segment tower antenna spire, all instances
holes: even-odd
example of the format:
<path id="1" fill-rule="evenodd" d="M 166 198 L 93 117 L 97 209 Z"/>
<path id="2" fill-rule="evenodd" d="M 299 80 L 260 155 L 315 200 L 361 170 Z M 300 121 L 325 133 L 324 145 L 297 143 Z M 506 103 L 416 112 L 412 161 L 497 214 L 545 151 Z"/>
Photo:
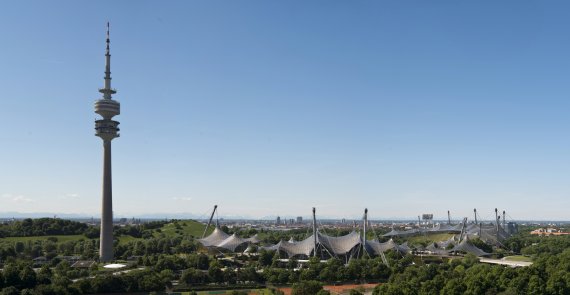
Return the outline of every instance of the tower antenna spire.
<path id="1" fill-rule="evenodd" d="M 108 22 L 107 21 L 106 40 L 105 66 L 104 88 L 99 90 L 103 95 L 104 100 L 105 99 L 112 99 L 112 94 L 116 94 L 116 91 L 111 88 L 111 72 L 110 68 L 111 66 L 110 43 L 110 23 Z"/>
<path id="2" fill-rule="evenodd" d="M 107 52 L 108 55 L 109 53 L 110 36 L 110 24 L 111 23 L 107 22 L 107 29 L 106 33 L 107 39 L 106 37 L 106 42 L 107 48 L 106 46 Z"/>

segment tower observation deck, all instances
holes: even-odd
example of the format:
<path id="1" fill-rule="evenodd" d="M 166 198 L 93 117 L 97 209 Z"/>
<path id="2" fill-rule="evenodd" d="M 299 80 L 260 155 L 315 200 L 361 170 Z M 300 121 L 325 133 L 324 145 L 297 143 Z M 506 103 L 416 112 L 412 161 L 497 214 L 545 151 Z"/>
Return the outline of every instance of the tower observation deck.
<path id="1" fill-rule="evenodd" d="M 119 122 L 112 120 L 113 117 L 120 114 L 120 103 L 112 99 L 112 95 L 116 93 L 116 90 L 111 88 L 110 51 L 109 22 L 107 24 L 106 54 L 105 55 L 106 64 L 104 82 L 104 87 L 98 90 L 104 97 L 95 102 L 95 113 L 99 114 L 103 119 L 99 119 L 95 121 L 95 135 L 99 137 L 103 140 L 104 155 L 103 168 L 102 216 L 101 214 L 101 220 L 99 257 L 101 262 L 107 262 L 113 260 L 113 220 L 112 197 L 111 148 L 111 140 L 119 136 Z"/>

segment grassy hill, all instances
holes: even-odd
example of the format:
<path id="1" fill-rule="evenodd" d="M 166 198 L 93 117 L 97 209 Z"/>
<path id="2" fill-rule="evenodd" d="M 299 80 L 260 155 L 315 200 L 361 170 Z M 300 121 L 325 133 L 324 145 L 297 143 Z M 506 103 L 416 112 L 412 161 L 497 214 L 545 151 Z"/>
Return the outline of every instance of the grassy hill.
<path id="1" fill-rule="evenodd" d="M 201 238 L 206 225 L 193 220 L 182 220 L 178 221 L 174 221 L 167 224 L 158 229 L 153 230 L 153 235 L 157 237 L 163 234 L 169 237 L 174 237 L 179 235 L 187 237 L 188 236 L 192 236 L 196 238 Z M 20 241 L 24 242 L 38 240 L 46 240 L 49 238 L 56 238 L 58 242 L 73 241 L 84 239 L 88 240 L 90 239 L 82 235 L 51 235 L 47 236 L 39 236 L 17 237 L 12 237 L 0 238 L 0 241 L 4 241 L 11 242 Z M 142 239 L 143 238 L 137 238 L 127 235 L 123 235 L 116 237 L 121 244 Z M 214 230 L 214 226 L 212 224 L 207 231 L 206 235 L 210 234 Z"/>
<path id="2" fill-rule="evenodd" d="M 167 224 L 162 227 L 160 231 L 155 231 L 154 235 L 158 235 L 161 233 L 171 237 L 178 235 L 187 236 L 192 236 L 196 238 L 201 238 L 204 231 L 206 225 L 196 221 L 192 220 L 181 220 L 179 221 L 175 221 Z M 210 225 L 209 229 L 207 230 L 206 235 L 209 235 L 214 229 L 214 225 Z"/>

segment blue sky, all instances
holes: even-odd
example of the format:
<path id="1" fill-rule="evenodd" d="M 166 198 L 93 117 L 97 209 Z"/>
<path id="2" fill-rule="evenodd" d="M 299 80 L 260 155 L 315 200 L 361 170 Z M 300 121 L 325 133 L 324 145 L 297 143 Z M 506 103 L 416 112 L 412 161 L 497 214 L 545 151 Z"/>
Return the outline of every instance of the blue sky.
<path id="1" fill-rule="evenodd" d="M 448 209 L 457 220 L 478 208 L 482 217 L 491 217 L 493 208 L 506 209 L 512 218 L 567 219 L 570 205 L 570 137 L 570 63 L 569 4 L 564 1 L 182 1 L 152 2 L 146 1 L 15 1 L 3 4 L 0 13 L 1 56 L 0 141 L 0 211 L 99 214 L 102 171 L 102 142 L 94 134 L 93 102 L 101 96 L 96 90 L 103 86 L 105 23 L 111 21 L 112 84 L 119 92 L 113 97 L 122 103 L 121 137 L 113 141 L 114 212 L 119 215 L 191 213 L 202 216 L 218 203 L 220 216 L 307 216 L 314 205 L 321 216 L 354 218 L 368 206 L 372 218 L 413 217 L 426 212 L 445 219 Z"/>

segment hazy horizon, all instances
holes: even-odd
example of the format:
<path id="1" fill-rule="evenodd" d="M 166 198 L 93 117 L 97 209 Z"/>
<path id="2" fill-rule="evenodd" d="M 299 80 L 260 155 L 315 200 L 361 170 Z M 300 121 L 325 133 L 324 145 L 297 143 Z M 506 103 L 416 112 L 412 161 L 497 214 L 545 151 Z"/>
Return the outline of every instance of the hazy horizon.
<path id="1" fill-rule="evenodd" d="M 89 219 L 100 220 L 99 216 L 86 214 L 47 212 L 24 213 L 14 212 L 0 212 L 0 219 L 6 220 L 14 218 L 18 219 L 33 218 L 58 218 L 76 220 L 82 220 Z M 147 220 L 162 220 L 166 219 L 191 220 L 207 221 L 209 216 L 186 213 L 167 214 L 159 213 L 144 213 L 137 215 L 132 215 L 118 214 L 114 216 L 114 221 L 123 218 L 129 219 L 133 218 Z M 303 218 L 303 222 L 311 222 L 313 216 L 307 215 L 283 215 L 279 216 L 275 215 L 259 216 L 227 215 L 229 216 L 219 216 L 215 219 L 222 221 L 235 221 L 239 220 L 256 221 L 264 221 L 275 222 L 276 217 L 280 217 L 282 221 L 294 219 L 299 216 Z M 400 221 L 413 222 L 417 223 L 417 216 L 396 216 L 374 217 L 369 217 L 369 221 Z M 513 219 L 507 215 L 507 222 L 557 222 L 570 223 L 570 219 L 550 219 L 546 218 L 538 219 Z M 335 220 L 337 221 L 345 219 L 349 222 L 362 220 L 362 216 L 346 216 L 342 217 L 320 216 L 316 216 L 319 221 Z M 450 221 L 454 224 L 461 223 L 464 217 L 468 217 L 468 224 L 473 222 L 472 216 L 453 216 Z M 478 221 L 486 223 L 494 223 L 494 216 L 488 216 L 481 220 L 479 215 Z M 433 222 L 436 223 L 447 222 L 448 220 L 446 216 L 434 217 Z"/>

